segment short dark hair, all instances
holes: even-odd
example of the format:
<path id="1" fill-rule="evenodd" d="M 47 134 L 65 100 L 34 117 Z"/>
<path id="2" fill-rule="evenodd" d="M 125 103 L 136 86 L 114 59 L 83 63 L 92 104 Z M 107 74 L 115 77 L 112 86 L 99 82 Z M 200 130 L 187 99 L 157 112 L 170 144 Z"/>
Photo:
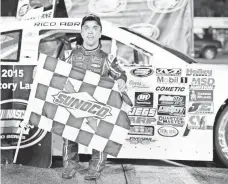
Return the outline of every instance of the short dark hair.
<path id="1" fill-rule="evenodd" d="M 102 25 L 99 17 L 93 14 L 90 14 L 88 15 L 84 17 L 83 17 L 81 25 L 81 28 L 85 23 L 87 21 L 96 21 L 97 23 L 101 28 L 102 31 Z"/>

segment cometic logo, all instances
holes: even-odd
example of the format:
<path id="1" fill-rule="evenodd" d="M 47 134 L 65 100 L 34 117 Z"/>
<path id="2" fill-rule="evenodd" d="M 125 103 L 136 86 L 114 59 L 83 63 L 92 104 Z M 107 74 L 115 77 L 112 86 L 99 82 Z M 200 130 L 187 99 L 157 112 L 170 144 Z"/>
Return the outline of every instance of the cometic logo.
<path id="1" fill-rule="evenodd" d="M 157 86 L 156 89 L 156 91 L 178 91 L 182 92 L 185 91 L 185 87 L 169 87 L 161 86 Z"/>
<path id="2" fill-rule="evenodd" d="M 149 68 L 137 68 L 130 71 L 130 72 L 133 76 L 138 77 L 147 77 L 153 74 L 153 70 Z"/>
<path id="3" fill-rule="evenodd" d="M 183 7 L 184 7 L 187 2 L 187 0 L 147 0 L 147 4 L 150 9 L 155 12 L 160 13 L 168 13 L 176 11 Z"/>

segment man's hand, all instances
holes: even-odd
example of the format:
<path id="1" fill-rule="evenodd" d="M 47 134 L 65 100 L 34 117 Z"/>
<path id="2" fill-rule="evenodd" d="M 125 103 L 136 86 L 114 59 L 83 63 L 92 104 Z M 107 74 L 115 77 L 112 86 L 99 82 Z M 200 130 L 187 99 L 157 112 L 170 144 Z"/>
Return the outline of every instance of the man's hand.
<path id="1" fill-rule="evenodd" d="M 126 84 L 124 80 L 123 79 L 119 79 L 117 80 L 118 86 L 118 88 L 120 92 L 124 92 L 126 89 Z"/>

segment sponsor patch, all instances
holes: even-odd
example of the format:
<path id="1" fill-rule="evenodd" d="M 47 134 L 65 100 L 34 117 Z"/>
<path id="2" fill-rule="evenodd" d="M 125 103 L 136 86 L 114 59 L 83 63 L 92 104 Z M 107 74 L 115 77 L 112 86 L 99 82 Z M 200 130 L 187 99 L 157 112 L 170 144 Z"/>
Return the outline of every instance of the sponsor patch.
<path id="1" fill-rule="evenodd" d="M 176 116 L 185 116 L 185 109 L 187 108 L 180 106 L 174 106 L 162 105 L 158 105 L 158 113 L 156 114 L 161 115 Z"/>
<path id="2" fill-rule="evenodd" d="M 212 70 L 197 69 L 187 69 L 186 72 L 186 76 L 212 76 Z"/>
<path id="3" fill-rule="evenodd" d="M 156 71 L 156 75 L 159 76 L 180 76 L 182 72 L 181 69 L 182 68 L 174 68 L 170 69 L 164 68 L 157 68 Z"/>
<path id="4" fill-rule="evenodd" d="M 157 124 L 160 125 L 170 125 L 178 127 L 183 127 L 183 126 L 185 122 L 183 117 L 175 116 L 177 117 L 171 116 L 158 116 L 158 119 Z"/>
<path id="5" fill-rule="evenodd" d="M 159 135 L 163 136 L 164 137 L 173 137 L 177 136 L 179 132 L 176 128 L 169 126 L 163 126 L 165 127 L 160 127 L 158 130 Z"/>
<path id="6" fill-rule="evenodd" d="M 146 84 L 146 83 L 139 81 L 130 80 L 129 83 L 129 88 L 150 88 L 151 87 L 149 83 Z"/>
<path id="7" fill-rule="evenodd" d="M 135 92 L 135 106 L 149 106 L 153 107 L 153 93 L 141 92 Z"/>
<path id="8" fill-rule="evenodd" d="M 130 144 L 143 144 L 144 145 L 152 143 L 152 138 L 146 137 L 128 137 L 130 138 L 126 140 L 128 140 Z"/>
<path id="9" fill-rule="evenodd" d="M 171 95 L 159 94 L 158 97 L 158 104 L 161 105 L 174 105 L 181 106 L 185 106 L 186 97 L 181 95 Z"/>
<path id="10" fill-rule="evenodd" d="M 146 67 L 142 68 L 136 68 L 131 70 L 130 72 L 133 76 L 138 77 L 147 77 L 153 74 L 154 73 L 152 69 L 151 68 L 147 68 Z"/>
<path id="11" fill-rule="evenodd" d="M 185 91 L 185 87 L 171 87 L 161 86 L 157 86 L 156 89 L 156 91 L 161 91 L 176 92 L 181 92 Z"/>
<path id="12" fill-rule="evenodd" d="M 0 104 L 1 107 L 0 114 L 1 128 L 0 126 L 1 131 L 0 140 L 8 140 L 1 144 L 1 148 L 13 149 L 17 144 L 19 136 L 20 138 L 20 133 L 22 128 L 20 126 L 21 123 L 24 118 L 25 111 L 27 106 L 27 100 L 19 99 L 9 99 L 5 100 L 2 100 Z M 20 148 L 24 147 L 25 148 L 35 145 L 40 137 L 45 135 L 46 133 L 45 131 L 37 128 L 32 125 L 28 125 L 24 130 L 21 139 L 21 143 L 19 147 Z"/>
<path id="13" fill-rule="evenodd" d="M 191 85 L 204 86 L 204 85 L 207 86 L 213 86 L 215 83 L 215 79 L 213 78 L 192 78 L 192 80 Z"/>
<path id="14" fill-rule="evenodd" d="M 182 84 L 182 83 L 184 84 L 188 82 L 187 77 L 172 77 L 162 76 L 158 76 L 157 79 L 157 83 L 172 84 L 178 84 L 178 83 Z"/>
<path id="15" fill-rule="evenodd" d="M 213 113 L 213 102 L 189 102 L 188 114 L 189 113 L 196 114 L 200 114 Z"/>
<path id="16" fill-rule="evenodd" d="M 130 120 L 131 125 L 150 125 L 157 121 L 154 117 L 150 117 L 136 116 L 128 116 Z"/>
<path id="17" fill-rule="evenodd" d="M 192 90 L 213 90 L 215 86 L 213 85 L 189 85 L 189 89 Z"/>
<path id="18" fill-rule="evenodd" d="M 66 108 L 76 110 L 80 110 L 80 112 L 85 114 L 85 118 L 87 116 L 95 116 L 102 119 L 106 117 L 107 116 L 111 115 L 111 108 L 105 105 L 103 105 L 95 101 L 95 98 L 94 101 L 89 100 L 84 97 L 79 93 L 69 94 L 61 92 L 57 93 L 59 94 L 53 96 L 54 98 L 53 102 L 58 105 L 62 106 Z"/>
<path id="19" fill-rule="evenodd" d="M 191 129 L 196 129 L 205 130 L 207 128 L 206 123 L 206 116 L 201 116 L 195 115 L 197 116 L 190 116 L 188 122 L 188 128 Z"/>
<path id="20" fill-rule="evenodd" d="M 23 120 L 24 114 L 25 114 L 25 110 L 9 109 L 1 109 L 0 112 L 0 118 L 1 120 L 14 119 Z"/>
<path id="21" fill-rule="evenodd" d="M 145 107 L 133 107 L 129 113 L 128 111 L 128 115 L 131 116 L 141 116 L 150 117 L 154 117 L 156 113 L 156 109 L 155 108 Z"/>
<path id="22" fill-rule="evenodd" d="M 190 90 L 189 95 L 189 101 L 213 101 L 213 90 Z"/>
<path id="23" fill-rule="evenodd" d="M 131 135 L 144 135 L 153 136 L 154 134 L 154 127 L 152 126 L 130 126 L 130 129 L 128 134 Z"/>

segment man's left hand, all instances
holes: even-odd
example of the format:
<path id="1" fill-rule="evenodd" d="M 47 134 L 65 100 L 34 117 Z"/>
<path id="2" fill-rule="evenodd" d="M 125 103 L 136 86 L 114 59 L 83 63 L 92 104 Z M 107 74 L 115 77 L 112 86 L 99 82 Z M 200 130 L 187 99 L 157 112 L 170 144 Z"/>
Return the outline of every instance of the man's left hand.
<path id="1" fill-rule="evenodd" d="M 118 86 L 118 88 L 120 92 L 122 92 L 126 91 L 126 83 L 123 79 L 119 79 L 117 80 Z"/>

